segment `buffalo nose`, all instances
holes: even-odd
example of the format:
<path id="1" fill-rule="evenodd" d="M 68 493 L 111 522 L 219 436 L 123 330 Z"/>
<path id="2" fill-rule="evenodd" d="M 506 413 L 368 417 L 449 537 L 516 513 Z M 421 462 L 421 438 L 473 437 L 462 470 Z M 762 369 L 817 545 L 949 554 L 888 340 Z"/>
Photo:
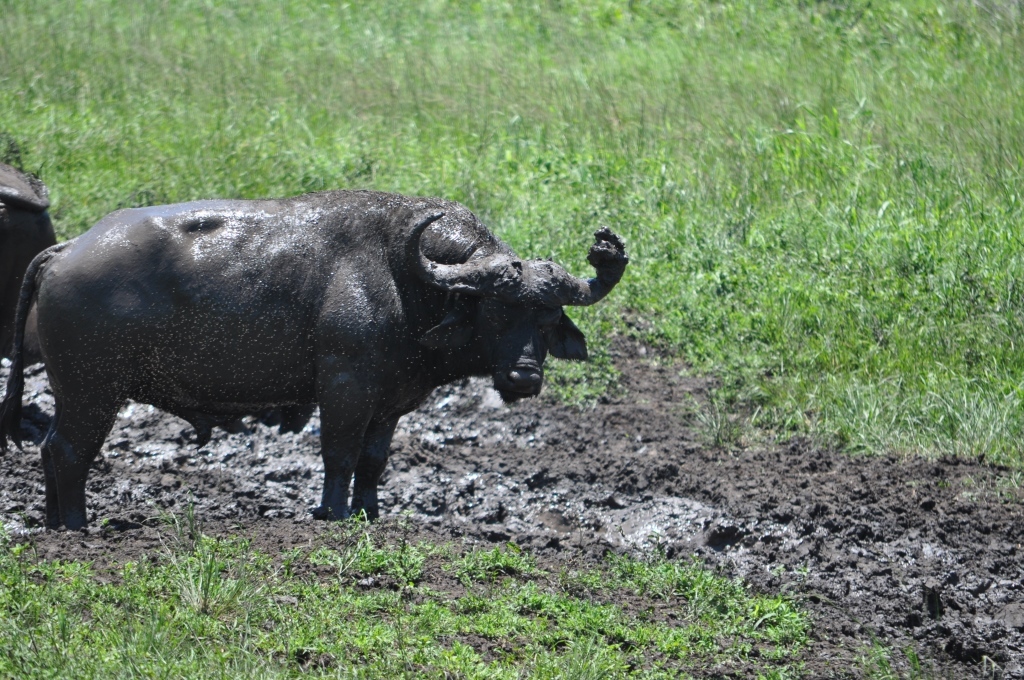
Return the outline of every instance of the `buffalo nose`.
<path id="1" fill-rule="evenodd" d="M 509 381 L 517 388 L 529 389 L 539 386 L 542 380 L 541 372 L 527 369 L 511 369 L 508 374 Z"/>

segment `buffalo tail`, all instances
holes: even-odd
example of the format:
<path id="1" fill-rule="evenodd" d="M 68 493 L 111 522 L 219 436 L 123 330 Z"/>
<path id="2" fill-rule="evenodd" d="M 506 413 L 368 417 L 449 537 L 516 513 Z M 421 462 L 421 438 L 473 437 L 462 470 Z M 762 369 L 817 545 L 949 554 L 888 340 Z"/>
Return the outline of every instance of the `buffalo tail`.
<path id="1" fill-rule="evenodd" d="M 22 449 L 20 429 L 24 383 L 24 343 L 26 323 L 37 286 L 37 274 L 48 261 L 66 247 L 70 241 L 52 246 L 41 252 L 34 258 L 25 272 L 15 318 L 15 333 L 11 367 L 3 400 L 0 404 L 0 453 L 6 453 L 8 438 L 12 440 L 18 448 Z"/>

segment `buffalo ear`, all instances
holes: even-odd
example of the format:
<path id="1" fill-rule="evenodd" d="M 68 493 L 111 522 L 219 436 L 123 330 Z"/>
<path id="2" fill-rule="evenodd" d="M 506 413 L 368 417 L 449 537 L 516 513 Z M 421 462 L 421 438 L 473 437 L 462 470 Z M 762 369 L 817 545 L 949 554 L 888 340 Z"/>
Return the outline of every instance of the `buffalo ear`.
<path id="1" fill-rule="evenodd" d="M 588 354 L 585 336 L 564 312 L 560 318 L 558 324 L 554 328 L 544 331 L 545 339 L 548 345 L 549 353 L 556 358 L 577 361 L 584 361 L 588 359 Z"/>
<path id="2" fill-rule="evenodd" d="M 471 317 L 467 310 L 460 306 L 456 306 L 448 312 L 444 319 L 436 326 L 430 329 L 419 339 L 419 343 L 431 349 L 439 349 L 447 347 L 457 347 L 466 343 L 472 338 L 474 330 Z"/>

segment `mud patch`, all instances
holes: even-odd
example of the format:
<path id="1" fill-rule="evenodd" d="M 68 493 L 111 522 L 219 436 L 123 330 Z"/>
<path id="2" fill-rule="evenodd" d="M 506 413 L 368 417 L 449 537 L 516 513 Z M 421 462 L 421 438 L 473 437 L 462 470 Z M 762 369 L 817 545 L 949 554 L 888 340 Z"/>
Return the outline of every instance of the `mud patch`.
<path id="1" fill-rule="evenodd" d="M 401 420 L 381 495 L 383 512 L 409 515 L 425 535 L 488 542 L 511 540 L 551 559 L 657 548 L 684 559 L 694 554 L 719 570 L 741 576 L 763 591 L 790 593 L 815 616 L 815 639 L 807 652 L 808 669 L 855 674 L 853 662 L 871 636 L 896 649 L 911 647 L 950 677 L 974 677 L 996 663 L 999 677 L 1024 679 L 1024 502 L 1008 471 L 967 461 L 850 457 L 814 447 L 804 440 L 729 450 L 705 446 L 695 409 L 705 402 L 709 384 L 622 343 L 616 361 L 623 377 L 619 392 L 584 412 L 540 399 L 505 407 L 485 381 L 472 380 L 438 390 L 422 408 Z M 53 409 L 44 374 L 38 367 L 29 371 L 26 389 L 26 450 L 0 458 L 0 517 L 11 532 L 33 532 L 42 555 L 105 561 L 160 547 L 156 534 L 144 525 L 160 513 L 194 502 L 198 514 L 218 531 L 254 534 L 271 552 L 310 542 L 323 525 L 308 518 L 318 503 L 321 479 L 317 416 L 300 434 L 282 434 L 255 419 L 247 419 L 248 432 L 219 432 L 202 451 L 195 451 L 189 424 L 142 404 L 126 405 L 90 476 L 88 501 L 93 523 L 90 533 L 42 532 L 43 490 L 37 447 Z"/>

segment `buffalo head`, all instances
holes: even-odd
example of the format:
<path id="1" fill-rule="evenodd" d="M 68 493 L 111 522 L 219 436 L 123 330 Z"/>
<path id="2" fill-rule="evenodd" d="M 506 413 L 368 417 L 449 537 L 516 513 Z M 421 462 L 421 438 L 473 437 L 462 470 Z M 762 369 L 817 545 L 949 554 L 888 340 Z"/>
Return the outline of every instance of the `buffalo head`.
<path id="1" fill-rule="evenodd" d="M 523 260 L 510 253 L 498 252 L 476 256 L 461 264 L 444 264 L 432 261 L 422 251 L 419 238 L 428 225 L 443 217 L 443 213 L 433 213 L 415 222 L 409 243 L 410 258 L 419 278 L 433 287 L 450 293 L 447 312 L 443 320 L 424 334 L 419 343 L 435 349 L 464 347 L 466 352 L 474 355 L 491 373 L 495 388 L 506 403 L 539 394 L 543 381 L 543 365 L 548 353 L 557 358 L 582 361 L 588 358 L 585 336 L 562 310 L 563 306 L 584 306 L 594 304 L 606 296 L 622 277 L 628 260 L 622 240 L 606 227 L 595 232 L 595 242 L 589 250 L 588 261 L 595 269 L 597 277 L 586 279 L 573 276 L 560 266 L 548 260 Z"/>

